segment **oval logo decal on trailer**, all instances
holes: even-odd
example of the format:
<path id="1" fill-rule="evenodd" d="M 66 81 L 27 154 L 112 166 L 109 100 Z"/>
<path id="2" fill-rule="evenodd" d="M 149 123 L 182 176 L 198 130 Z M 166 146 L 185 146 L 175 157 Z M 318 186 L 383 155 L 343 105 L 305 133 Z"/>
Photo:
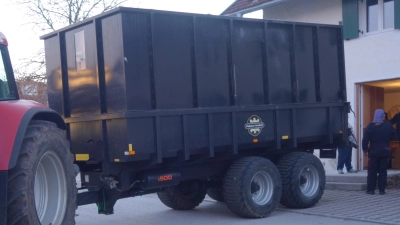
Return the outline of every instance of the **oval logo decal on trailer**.
<path id="1" fill-rule="evenodd" d="M 262 121 L 261 118 L 256 115 L 252 115 L 247 121 L 247 122 L 244 127 L 248 130 L 249 134 L 253 136 L 258 136 L 261 132 L 263 127 L 264 129 L 265 125 Z"/>

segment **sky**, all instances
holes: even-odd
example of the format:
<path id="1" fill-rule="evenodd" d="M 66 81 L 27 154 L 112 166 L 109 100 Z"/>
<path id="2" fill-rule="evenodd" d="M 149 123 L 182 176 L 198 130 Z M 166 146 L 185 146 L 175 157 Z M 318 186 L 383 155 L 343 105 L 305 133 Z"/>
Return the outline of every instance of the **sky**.
<path id="1" fill-rule="evenodd" d="M 46 33 L 38 33 L 32 31 L 32 25 L 28 23 L 29 19 L 26 15 L 24 15 L 20 5 L 16 5 L 14 0 L 0 0 L 0 31 L 4 33 L 8 40 L 10 53 L 13 64 L 15 65 L 21 62 L 21 59 L 32 57 L 37 50 L 43 46 L 43 42 L 38 37 Z M 130 7 L 134 7 L 183 12 L 206 14 L 218 15 L 221 13 L 235 1 L 233 0 L 129 0 L 122 6 Z M 260 18 L 259 14 L 254 16 Z"/>

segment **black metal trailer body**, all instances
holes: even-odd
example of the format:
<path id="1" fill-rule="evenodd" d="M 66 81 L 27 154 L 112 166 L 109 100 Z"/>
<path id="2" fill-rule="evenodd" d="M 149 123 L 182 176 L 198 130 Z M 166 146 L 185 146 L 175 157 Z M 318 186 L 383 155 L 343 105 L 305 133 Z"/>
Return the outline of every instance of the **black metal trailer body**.
<path id="1" fill-rule="evenodd" d="M 338 26 L 246 19 L 124 8 L 119 8 L 42 37 L 45 41 L 46 60 L 48 77 L 48 97 L 50 106 L 63 116 L 67 125 L 67 134 L 75 160 L 81 171 L 83 186 L 112 193 L 115 187 L 120 191 L 115 198 L 111 193 L 108 200 L 156 191 L 165 186 L 176 185 L 181 181 L 222 177 L 233 161 L 244 157 L 257 156 L 269 159 L 276 164 L 283 155 L 292 152 L 311 152 L 315 149 L 331 149 L 324 154 L 329 154 L 346 141 L 348 104 L 346 100 L 346 93 L 342 28 Z M 98 190 L 94 195 L 78 198 L 79 204 L 98 202 Z M 98 209 L 104 213 L 113 213 L 102 209 Z"/>

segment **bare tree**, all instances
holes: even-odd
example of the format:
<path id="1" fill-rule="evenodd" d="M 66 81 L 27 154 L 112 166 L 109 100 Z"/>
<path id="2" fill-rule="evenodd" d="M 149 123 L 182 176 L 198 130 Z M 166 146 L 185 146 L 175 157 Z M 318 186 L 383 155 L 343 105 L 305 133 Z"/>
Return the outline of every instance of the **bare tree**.
<path id="1" fill-rule="evenodd" d="M 128 1 L 129 0 L 16 0 L 16 3 L 20 5 L 22 9 L 26 11 L 27 18 L 29 18 L 27 24 L 32 25 L 35 31 L 42 34 L 56 30 L 65 26 L 70 25 L 95 15 L 115 8 Z M 17 76 L 17 84 L 20 86 L 19 89 L 21 91 L 36 87 L 40 88 L 44 88 L 44 90 L 32 91 L 28 92 L 30 95 L 35 94 L 40 94 L 45 95 L 46 91 L 46 85 L 36 85 L 37 82 L 46 84 L 45 60 L 44 53 L 44 49 L 40 48 L 33 56 L 27 59 L 22 59 L 22 63 L 16 66 L 15 73 Z M 41 103 L 47 104 L 45 96 L 37 98 L 43 100 Z M 133 3 L 139 5 L 141 0 L 133 0 Z M 20 85 L 28 85 L 28 88 L 22 87 Z M 20 92 L 21 97 L 27 96 Z"/>
<path id="2" fill-rule="evenodd" d="M 15 82 L 17 82 L 17 86 L 20 98 L 29 100 L 33 100 L 39 102 L 46 105 L 47 101 L 46 88 L 46 83 L 33 80 L 28 76 L 29 77 L 21 77 Z"/>
<path id="3" fill-rule="evenodd" d="M 36 28 L 38 28 L 42 31 L 53 31 L 62 27 L 72 24 L 108 10 L 115 8 L 128 1 L 129 0 L 17 0 L 17 3 L 23 6 L 27 11 L 27 16 L 31 19 L 30 23 Z"/>
<path id="4" fill-rule="evenodd" d="M 22 59 L 22 63 L 21 63 L 14 69 L 14 73 L 18 74 L 17 75 L 17 79 L 22 79 L 29 78 L 30 80 L 34 80 L 40 82 L 46 82 L 45 66 L 46 66 L 44 58 L 44 48 L 41 48 L 36 52 L 29 58 Z"/>

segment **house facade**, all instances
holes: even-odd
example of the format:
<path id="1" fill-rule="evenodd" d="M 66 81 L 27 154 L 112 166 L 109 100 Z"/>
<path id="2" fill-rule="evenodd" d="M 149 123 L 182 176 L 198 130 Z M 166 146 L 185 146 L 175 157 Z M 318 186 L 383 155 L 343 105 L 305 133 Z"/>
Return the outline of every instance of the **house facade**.
<path id="1" fill-rule="evenodd" d="M 328 24 L 343 25 L 346 71 L 347 98 L 355 112 L 355 116 L 349 115 L 349 121 L 355 129 L 359 143 L 362 138 L 363 130 L 373 118 L 373 113 L 376 108 L 383 108 L 388 114 L 389 119 L 400 110 L 400 0 L 237 0 L 221 14 L 228 16 L 241 16 L 257 10 L 262 10 L 264 19 Z M 359 149 L 353 152 L 353 165 L 362 170 L 367 168 L 367 160 L 363 158 L 363 152 Z M 395 151 L 397 143 L 393 142 L 392 159 L 392 169 L 400 169 L 400 152 Z M 335 170 L 336 162 L 326 162 L 326 169 Z"/>

